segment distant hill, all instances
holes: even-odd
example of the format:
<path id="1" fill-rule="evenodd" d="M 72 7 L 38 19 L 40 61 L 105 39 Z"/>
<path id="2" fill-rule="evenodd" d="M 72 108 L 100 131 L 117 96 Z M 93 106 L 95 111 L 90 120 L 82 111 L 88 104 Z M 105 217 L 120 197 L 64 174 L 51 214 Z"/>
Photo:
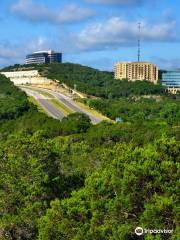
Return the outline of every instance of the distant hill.
<path id="1" fill-rule="evenodd" d="M 113 72 L 103 71 L 84 66 L 78 64 L 68 63 L 55 63 L 51 64 L 35 65 L 37 64 L 29 65 L 16 65 L 4 68 L 3 71 L 11 71 L 28 70 L 37 69 L 42 75 L 47 77 L 51 79 L 55 79 L 62 83 L 66 84 L 72 88 L 76 87 L 76 89 L 87 94 L 108 99 L 109 98 L 114 98 L 125 97 L 133 95 L 149 95 L 151 94 L 156 95 L 160 95 L 164 93 L 164 87 L 159 84 L 155 85 L 149 82 L 145 81 L 128 82 L 127 80 L 120 81 L 114 80 L 114 76 Z"/>

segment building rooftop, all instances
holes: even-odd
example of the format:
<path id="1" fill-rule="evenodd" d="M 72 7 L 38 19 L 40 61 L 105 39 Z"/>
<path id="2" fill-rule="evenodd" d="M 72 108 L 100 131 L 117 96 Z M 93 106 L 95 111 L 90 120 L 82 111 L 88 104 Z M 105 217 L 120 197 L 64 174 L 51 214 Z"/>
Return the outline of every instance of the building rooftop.
<path id="1" fill-rule="evenodd" d="M 35 54 L 42 53 L 46 53 L 51 54 L 56 52 L 52 50 L 47 50 L 45 51 L 37 51 L 32 53 Z"/>
<path id="2" fill-rule="evenodd" d="M 142 64 L 153 64 L 153 63 L 145 61 L 139 61 L 141 62 L 135 61 L 121 61 L 123 62 L 120 61 L 116 63 L 129 63 Z"/>

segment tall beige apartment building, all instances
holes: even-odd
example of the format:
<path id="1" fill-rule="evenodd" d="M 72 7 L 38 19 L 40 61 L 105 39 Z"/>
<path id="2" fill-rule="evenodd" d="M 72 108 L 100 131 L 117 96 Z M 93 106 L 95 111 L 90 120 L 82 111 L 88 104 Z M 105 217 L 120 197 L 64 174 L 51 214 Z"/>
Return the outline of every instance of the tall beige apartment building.
<path id="1" fill-rule="evenodd" d="M 151 63 L 145 62 L 120 62 L 115 64 L 115 79 L 120 80 L 126 79 L 130 81 L 142 80 L 146 80 L 152 82 L 156 84 L 158 80 L 158 67 Z"/>

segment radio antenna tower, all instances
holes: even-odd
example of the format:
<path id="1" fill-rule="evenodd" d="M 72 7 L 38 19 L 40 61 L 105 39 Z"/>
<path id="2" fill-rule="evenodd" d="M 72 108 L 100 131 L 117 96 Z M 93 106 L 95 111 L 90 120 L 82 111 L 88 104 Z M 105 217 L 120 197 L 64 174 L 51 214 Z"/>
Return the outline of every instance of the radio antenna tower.
<path id="1" fill-rule="evenodd" d="M 140 62 L 141 52 L 141 22 L 139 22 L 138 25 L 138 62 Z"/>

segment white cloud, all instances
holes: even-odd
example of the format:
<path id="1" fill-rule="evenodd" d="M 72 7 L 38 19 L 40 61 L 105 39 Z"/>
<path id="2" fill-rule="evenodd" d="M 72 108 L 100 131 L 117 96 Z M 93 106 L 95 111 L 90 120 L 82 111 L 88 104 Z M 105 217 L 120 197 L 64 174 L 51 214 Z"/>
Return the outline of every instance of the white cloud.
<path id="1" fill-rule="evenodd" d="M 127 4 L 125 5 L 130 4 L 135 4 L 140 3 L 144 0 L 86 0 L 89 2 L 93 3 L 97 3 L 112 4 Z"/>
<path id="2" fill-rule="evenodd" d="M 31 53 L 35 51 L 46 50 L 51 49 L 54 44 L 53 40 L 48 38 L 48 39 L 44 37 L 39 36 L 31 41 L 28 41 L 28 43 L 24 40 L 23 42 L 15 43 L 13 44 L 8 41 L 2 41 L 0 44 L 0 65 L 9 65 L 17 63 L 23 63 L 25 62 L 25 58 L 28 53 Z"/>
<path id="3" fill-rule="evenodd" d="M 154 59 L 157 63 L 160 69 L 166 69 L 170 70 L 175 69 L 180 69 L 180 58 L 176 57 L 178 58 L 166 58 L 154 56 L 152 59 Z"/>
<path id="4" fill-rule="evenodd" d="M 118 17 L 114 17 L 102 22 L 98 23 L 88 26 L 77 35 L 77 48 L 84 50 L 98 50 L 113 49 L 117 49 L 124 46 L 133 46 L 137 44 L 138 30 L 137 23 L 123 20 Z M 145 42 L 167 42 L 180 40 L 178 34 L 176 30 L 176 21 L 172 21 L 168 23 L 158 23 L 153 25 L 146 22 L 142 22 L 142 40 Z"/>
<path id="5" fill-rule="evenodd" d="M 71 4 L 67 5 L 63 8 L 51 9 L 44 5 L 36 2 L 33 0 L 19 0 L 19 1 L 12 5 L 10 9 L 12 13 L 19 15 L 28 19 L 28 20 L 35 21 L 45 21 L 53 23 L 70 23 L 80 21 L 87 18 L 92 17 L 95 13 L 94 11 L 87 8 L 83 8 L 78 6 L 75 4 Z"/>
<path id="6" fill-rule="evenodd" d="M 0 58 L 14 58 L 18 56 L 18 53 L 16 47 L 8 42 L 1 42 L 0 45 Z"/>
<path id="7" fill-rule="evenodd" d="M 158 1 L 156 0 L 86 0 L 87 2 L 92 3 L 108 4 L 113 4 L 125 6 L 139 6 L 145 3 L 150 3 Z"/>
<path id="8" fill-rule="evenodd" d="M 4 41 L 0 43 L 0 65 L 3 66 L 12 64 L 16 62 L 17 61 L 18 61 L 20 54 L 20 48 L 17 46 L 8 42 Z"/>

